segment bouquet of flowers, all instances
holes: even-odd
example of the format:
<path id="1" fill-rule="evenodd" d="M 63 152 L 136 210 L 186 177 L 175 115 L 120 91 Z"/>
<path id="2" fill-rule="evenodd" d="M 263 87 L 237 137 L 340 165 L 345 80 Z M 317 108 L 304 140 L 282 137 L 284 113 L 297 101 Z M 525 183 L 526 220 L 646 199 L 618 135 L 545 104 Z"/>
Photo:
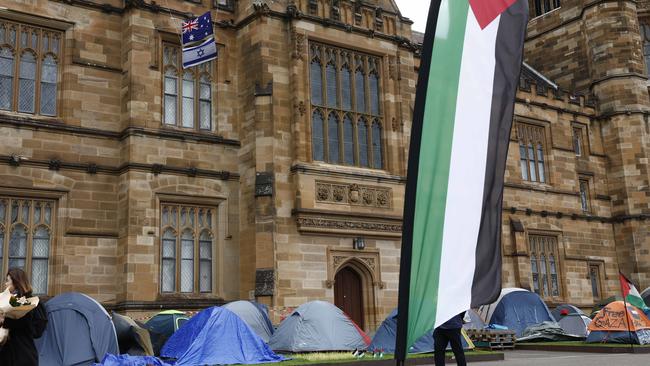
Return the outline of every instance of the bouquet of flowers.
<path id="1" fill-rule="evenodd" d="M 18 297 L 10 293 L 8 289 L 0 294 L 0 311 L 4 316 L 5 318 L 16 319 L 20 319 L 37 306 L 39 301 L 39 297 L 32 297 L 28 298 L 24 297 Z M 0 327 L 0 345 L 4 344 L 7 340 L 9 335 L 9 330 L 4 328 Z"/>

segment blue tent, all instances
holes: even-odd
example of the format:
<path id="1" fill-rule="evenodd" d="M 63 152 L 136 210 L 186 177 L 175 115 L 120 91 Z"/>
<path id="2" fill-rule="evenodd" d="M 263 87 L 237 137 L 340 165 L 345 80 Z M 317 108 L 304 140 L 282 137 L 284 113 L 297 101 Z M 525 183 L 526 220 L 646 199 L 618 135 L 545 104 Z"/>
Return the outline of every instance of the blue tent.
<path id="1" fill-rule="evenodd" d="M 394 309 L 381 324 L 367 349 L 371 352 L 379 350 L 389 354 L 394 353 L 395 345 L 397 322 L 397 309 Z M 409 348 L 409 353 L 430 353 L 434 351 L 434 347 L 433 332 L 431 331 L 416 340 L 415 344 Z M 467 349 L 472 347 L 468 343 L 463 333 L 463 348 Z"/>
<path id="2" fill-rule="evenodd" d="M 495 303 L 481 307 L 479 313 L 488 324 L 496 324 L 506 326 L 510 330 L 516 331 L 516 337 L 521 337 L 523 332 L 528 326 L 538 324 L 547 321 L 555 321 L 548 308 L 539 296 L 535 293 L 523 289 L 515 288 L 502 289 L 501 295 Z"/>
<path id="3" fill-rule="evenodd" d="M 104 358 L 101 363 L 96 364 L 96 366 L 173 366 L 155 357 L 149 356 L 143 356 L 119 355 L 107 354 Z"/>
<path id="4" fill-rule="evenodd" d="M 226 309 L 218 307 L 212 307 L 202 311 L 193 317 L 173 334 L 164 346 L 161 352 L 161 357 L 176 359 L 176 366 L 204 365 L 253 364 L 284 361 L 283 357 L 275 354 L 251 328 L 234 313 Z"/>
<path id="5" fill-rule="evenodd" d="M 267 343 L 268 343 L 274 331 L 273 326 L 269 318 L 268 313 L 264 308 L 262 304 L 256 303 L 249 301 L 235 301 L 222 306 L 231 311 L 240 317 L 245 322 Z"/>
<path id="6" fill-rule="evenodd" d="M 48 324 L 44 333 L 35 343 L 39 354 L 39 366 L 80 366 L 91 365 L 103 359 L 106 353 L 119 353 L 118 342 L 114 326 L 109 315 L 100 304 L 88 296 L 80 293 L 64 293 L 53 298 L 45 303 L 45 309 L 48 319 Z"/>

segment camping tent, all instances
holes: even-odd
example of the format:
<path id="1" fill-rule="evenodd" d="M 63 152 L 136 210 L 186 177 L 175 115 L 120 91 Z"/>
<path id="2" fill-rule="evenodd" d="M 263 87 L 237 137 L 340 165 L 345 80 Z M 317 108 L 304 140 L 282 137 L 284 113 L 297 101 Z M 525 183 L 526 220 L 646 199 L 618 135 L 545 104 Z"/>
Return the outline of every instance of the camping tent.
<path id="1" fill-rule="evenodd" d="M 256 334 L 262 338 L 264 342 L 268 343 L 273 333 L 273 326 L 269 318 L 268 314 L 264 311 L 262 307 L 258 307 L 253 303 L 249 301 L 235 301 L 222 306 L 231 311 L 237 315 L 256 332 Z"/>
<path id="2" fill-rule="evenodd" d="M 466 329 L 484 329 L 486 325 L 485 323 L 479 314 L 473 309 L 468 309 L 470 310 L 467 310 L 465 318 L 469 317 L 469 322 L 464 324 L 463 323 L 463 328 Z"/>
<path id="3" fill-rule="evenodd" d="M 551 313 L 554 319 L 559 321 L 564 315 L 562 315 L 563 313 L 567 315 L 572 314 L 585 315 L 583 311 L 576 307 L 576 306 L 568 304 L 563 304 L 558 306 L 551 312 Z"/>
<path id="4" fill-rule="evenodd" d="M 541 323 L 545 321 L 555 321 L 545 304 L 537 294 L 520 288 L 506 288 L 502 290 L 497 301 L 489 305 L 480 306 L 479 313 L 485 322 L 489 324 L 496 324 L 505 326 L 509 329 L 515 331 L 517 338 L 521 336 L 523 332 L 528 326 Z"/>
<path id="5" fill-rule="evenodd" d="M 113 322 L 117 335 L 120 353 L 139 356 L 150 356 L 154 355 L 153 347 L 151 341 L 149 331 L 138 324 L 129 317 L 113 312 L 112 317 Z"/>
<path id="6" fill-rule="evenodd" d="M 340 351 L 360 349 L 365 349 L 370 343 L 370 339 L 342 310 L 330 303 L 322 301 L 312 301 L 300 306 L 288 317 L 282 322 L 271 338 L 269 344 L 274 351 L 302 352 L 325 351 Z"/>
<path id="7" fill-rule="evenodd" d="M 594 318 L 588 327 L 590 332 L 586 341 L 592 343 L 617 343 L 650 344 L 650 321 L 642 311 L 635 307 L 628 304 L 626 310 L 624 302 L 620 301 L 614 301 L 603 308 Z"/>
<path id="8" fill-rule="evenodd" d="M 169 337 L 185 323 L 189 319 L 184 312 L 173 310 L 166 310 L 168 311 L 163 311 L 157 314 L 147 321 L 144 325 L 149 332 L 155 355 L 159 355 L 161 349 Z"/>
<path id="9" fill-rule="evenodd" d="M 568 334 L 577 335 L 585 338 L 588 334 L 588 326 L 592 320 L 584 314 L 571 313 L 562 317 L 561 317 L 558 323 L 563 330 Z"/>
<path id="10" fill-rule="evenodd" d="M 171 336 L 161 351 L 161 357 L 177 359 L 175 366 L 192 365 L 205 365 L 252 364 L 284 361 L 283 357 L 276 355 L 252 329 L 234 313 L 222 307 L 212 307 L 202 311 L 190 319 L 187 323 Z"/>
<path id="11" fill-rule="evenodd" d="M 623 301 L 623 298 L 619 295 L 615 295 L 599 301 L 593 306 L 591 314 L 588 316 L 593 319 L 601 309 L 612 302 L 617 301 Z"/>
<path id="12" fill-rule="evenodd" d="M 381 350 L 383 353 L 394 354 L 396 337 L 397 319 L 397 309 L 394 309 L 381 324 L 368 347 L 369 351 Z M 434 351 L 434 345 L 433 332 L 431 331 L 418 339 L 416 341 L 409 349 L 409 353 L 429 353 Z M 464 331 L 462 340 L 464 349 L 469 349 L 473 348 L 473 344 Z"/>
<path id="13" fill-rule="evenodd" d="M 53 298 L 45 303 L 45 309 L 48 319 L 48 325 L 41 338 L 35 340 L 39 355 L 39 366 L 71 366 L 91 365 L 102 360 L 105 354 L 119 352 L 117 338 L 114 326 L 109 315 L 101 305 L 89 296 L 79 293 L 64 293 Z"/>

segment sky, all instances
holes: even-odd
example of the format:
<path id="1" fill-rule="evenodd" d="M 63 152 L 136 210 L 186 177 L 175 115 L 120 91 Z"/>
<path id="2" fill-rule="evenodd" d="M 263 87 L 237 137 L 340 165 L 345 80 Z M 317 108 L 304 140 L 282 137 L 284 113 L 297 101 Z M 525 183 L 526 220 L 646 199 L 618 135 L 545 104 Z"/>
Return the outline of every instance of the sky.
<path id="1" fill-rule="evenodd" d="M 430 1 L 426 0 L 395 0 L 403 16 L 405 16 L 414 21 L 412 29 L 417 31 L 424 32 L 425 30 Z"/>

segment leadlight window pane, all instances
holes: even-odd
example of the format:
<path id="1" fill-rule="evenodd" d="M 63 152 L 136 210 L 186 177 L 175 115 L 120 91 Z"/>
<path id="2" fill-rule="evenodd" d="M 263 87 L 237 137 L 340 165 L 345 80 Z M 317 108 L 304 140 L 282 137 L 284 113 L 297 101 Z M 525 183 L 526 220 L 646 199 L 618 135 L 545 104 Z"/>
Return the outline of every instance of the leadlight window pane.
<path id="1" fill-rule="evenodd" d="M 355 161 L 354 160 L 354 136 L 353 125 L 352 121 L 347 114 L 344 119 L 344 141 L 343 145 L 344 151 L 344 161 L 346 165 L 354 165 Z"/>
<path id="2" fill-rule="evenodd" d="M 211 130 L 211 113 L 212 115 L 211 106 L 211 85 L 209 80 L 206 76 L 202 76 L 201 79 L 199 95 L 200 93 L 200 128 L 204 130 Z"/>
<path id="3" fill-rule="evenodd" d="M 545 172 L 543 148 L 541 144 L 538 144 L 537 147 L 538 168 L 539 174 L 539 180 L 541 183 L 545 183 Z"/>
<path id="4" fill-rule="evenodd" d="M 529 169 L 530 173 L 530 180 L 533 181 L 537 181 L 536 169 L 535 166 L 535 154 L 533 145 L 529 143 L 528 146 Z"/>
<path id="5" fill-rule="evenodd" d="M 187 231 L 183 233 L 181 240 L 181 259 L 180 278 L 181 292 L 189 293 L 194 291 L 194 285 L 194 238 L 190 232 Z"/>
<path id="6" fill-rule="evenodd" d="M 555 260 L 554 255 L 550 253 L 549 258 L 550 269 L 551 281 L 551 286 L 552 296 L 559 296 L 559 289 L 557 275 Z"/>
<path id="7" fill-rule="evenodd" d="M 331 63 L 326 66 L 327 97 L 328 101 L 328 107 L 338 107 L 338 102 L 337 91 L 338 89 L 336 81 L 337 77 L 336 67 Z"/>
<path id="8" fill-rule="evenodd" d="M 342 108 L 347 111 L 352 110 L 352 72 L 348 67 L 344 67 L 341 72 L 341 80 L 342 102 Z"/>
<path id="9" fill-rule="evenodd" d="M 164 118 L 165 124 L 174 125 L 176 124 L 177 116 L 177 79 L 176 75 L 174 71 L 170 69 L 166 71 L 164 82 L 165 93 L 164 108 Z"/>
<path id="10" fill-rule="evenodd" d="M 50 55 L 48 55 L 43 62 L 42 66 L 41 85 L 40 108 L 40 113 L 44 115 L 53 116 L 56 114 L 56 101 L 57 97 L 56 93 L 57 73 L 58 67 L 55 59 Z"/>
<path id="11" fill-rule="evenodd" d="M 48 272 L 49 251 L 50 243 L 50 238 L 49 231 L 43 227 L 39 227 L 36 231 L 33 239 L 32 248 L 32 274 L 31 278 L 34 294 L 47 294 Z"/>
<path id="12" fill-rule="evenodd" d="M 538 269 L 537 264 L 537 259 L 535 253 L 531 253 L 531 268 L 533 284 L 533 290 L 535 293 L 540 294 L 539 277 Z"/>
<path id="13" fill-rule="evenodd" d="M 329 157 L 328 162 L 334 164 L 339 163 L 339 122 L 337 117 L 334 113 L 330 113 L 328 120 L 328 147 Z"/>
<path id="14" fill-rule="evenodd" d="M 576 156 L 582 156 L 582 137 L 581 135 L 582 133 L 580 129 L 574 129 L 573 132 L 574 132 L 573 137 L 574 153 L 575 151 Z"/>
<path id="15" fill-rule="evenodd" d="M 0 109 L 9 110 L 12 108 L 13 92 L 14 58 L 12 53 L 9 48 L 2 48 L 0 51 Z"/>
<path id="16" fill-rule="evenodd" d="M 312 118 L 312 146 L 313 160 L 318 161 L 324 161 L 324 136 L 323 119 L 322 114 L 318 111 L 314 111 Z"/>
<path id="17" fill-rule="evenodd" d="M 26 224 L 29 224 L 30 220 L 30 203 L 28 202 L 23 202 L 21 211 L 22 213 L 22 222 Z"/>
<path id="18" fill-rule="evenodd" d="M 9 268 L 13 268 L 15 267 L 24 269 L 27 251 L 27 233 L 26 228 L 22 225 L 17 225 L 12 229 L 9 245 Z"/>
<path id="19" fill-rule="evenodd" d="M 599 283 L 599 278 L 598 267 L 594 266 L 590 266 L 590 277 L 592 289 L 592 293 L 594 298 L 600 298 Z"/>
<path id="20" fill-rule="evenodd" d="M 200 239 L 199 246 L 200 270 L 199 268 L 200 290 L 202 292 L 212 292 L 212 240 L 206 232 L 203 232 Z"/>
<path id="21" fill-rule="evenodd" d="M 36 224 L 40 223 L 41 217 L 41 211 L 42 211 L 40 202 L 34 205 L 34 224 Z"/>
<path id="22" fill-rule="evenodd" d="M 359 158 L 359 163 L 361 167 L 369 167 L 368 148 L 368 131 L 365 120 L 361 119 L 357 124 L 358 136 Z"/>
<path id="23" fill-rule="evenodd" d="M 17 222 L 18 218 L 18 203 L 14 201 L 12 205 L 12 218 L 11 222 L 13 223 Z"/>
<path id="24" fill-rule="evenodd" d="M 26 52 L 22 56 L 20 60 L 19 89 L 18 112 L 34 113 L 35 105 L 35 94 L 36 90 L 35 86 L 36 68 L 36 60 L 34 55 L 30 52 Z"/>
<path id="25" fill-rule="evenodd" d="M 9 34 L 9 43 L 11 46 L 15 46 L 16 44 L 16 31 L 15 27 L 11 27 Z"/>
<path id="26" fill-rule="evenodd" d="M 162 239 L 162 258 L 161 281 L 161 292 L 175 292 L 175 281 L 176 271 L 175 267 L 176 259 L 176 238 L 171 230 L 166 230 Z"/>
<path id="27" fill-rule="evenodd" d="M 582 181 L 579 182 L 580 188 L 580 193 L 581 207 L 583 212 L 587 212 L 589 210 L 588 193 L 588 183 L 585 181 L 580 180 Z"/>
<path id="28" fill-rule="evenodd" d="M 183 77 L 182 86 L 182 126 L 188 128 L 194 127 L 194 78 L 193 74 L 189 72 L 185 72 Z"/>
<path id="29" fill-rule="evenodd" d="M 379 113 L 380 96 L 379 95 L 379 82 L 378 77 L 375 73 L 371 73 L 369 77 L 369 82 L 370 104 L 370 113 L 374 115 L 378 115 Z"/>
<path id="30" fill-rule="evenodd" d="M 365 87 L 365 82 L 364 84 L 365 76 L 361 70 L 357 70 L 355 74 L 356 101 L 356 112 L 366 113 L 366 107 L 365 100 L 366 96 Z"/>
<path id="31" fill-rule="evenodd" d="M 6 32 L 6 28 L 4 24 L 0 24 L 0 43 L 4 43 L 5 42 Z"/>
<path id="32" fill-rule="evenodd" d="M 0 269 L 1 273 L 5 273 L 5 272 L 2 267 L 4 251 L 4 244 L 5 232 L 3 227 L 1 225 L 0 228 Z"/>
<path id="33" fill-rule="evenodd" d="M 0 224 L 5 222 L 6 203 L 4 201 L 0 201 Z"/>
<path id="34" fill-rule="evenodd" d="M 317 105 L 323 105 L 323 98 L 322 93 L 323 95 L 322 84 L 322 70 L 321 65 L 319 61 L 314 60 L 311 64 L 311 86 L 312 104 Z"/>
<path id="35" fill-rule="evenodd" d="M 542 282 L 542 286 L 544 295 L 547 296 L 549 295 L 549 291 L 547 274 L 546 265 L 546 257 L 543 253 L 540 256 L 540 271 Z"/>
<path id="36" fill-rule="evenodd" d="M 42 50 L 45 52 L 49 50 L 49 34 L 45 34 L 43 37 L 43 45 Z"/>
<path id="37" fill-rule="evenodd" d="M 524 144 L 520 143 L 519 147 L 520 157 L 520 166 L 523 180 L 529 180 L 528 170 L 528 166 L 526 156 L 526 148 Z"/>
<path id="38" fill-rule="evenodd" d="M 51 224 L 51 206 L 48 204 L 46 204 L 45 209 L 45 223 L 49 225 Z"/>
<path id="39" fill-rule="evenodd" d="M 378 169 L 383 169 L 382 160 L 382 155 L 381 132 L 381 127 L 378 122 L 374 122 L 372 126 L 372 137 L 373 159 L 373 168 Z"/>

